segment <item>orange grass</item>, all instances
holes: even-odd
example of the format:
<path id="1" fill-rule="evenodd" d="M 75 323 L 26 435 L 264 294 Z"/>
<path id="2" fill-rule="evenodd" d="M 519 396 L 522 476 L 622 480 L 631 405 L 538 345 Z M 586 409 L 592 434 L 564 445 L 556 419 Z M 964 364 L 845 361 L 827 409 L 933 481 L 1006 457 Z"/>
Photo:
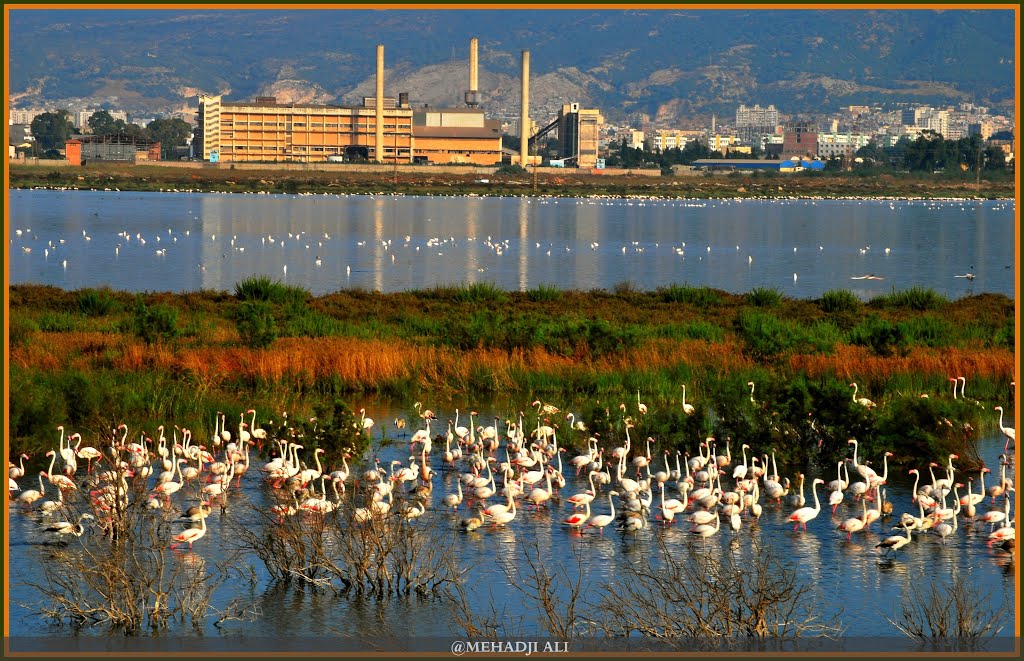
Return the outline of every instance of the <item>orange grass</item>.
<path id="1" fill-rule="evenodd" d="M 789 366 L 792 370 L 805 372 L 811 376 L 834 374 L 848 378 L 864 378 L 874 380 L 885 380 L 897 374 L 919 374 L 926 377 L 968 374 L 977 377 L 1011 377 L 1014 372 L 1014 354 L 1007 350 L 995 349 L 964 350 L 952 348 L 937 349 L 913 348 L 904 356 L 881 357 L 874 355 L 865 347 L 853 346 L 838 346 L 833 355 L 812 355 L 800 354 L 789 357 Z"/>
<path id="2" fill-rule="evenodd" d="M 655 339 L 638 348 L 592 360 L 585 356 L 560 356 L 538 347 L 509 351 L 479 348 L 461 352 L 453 348 L 418 345 L 407 341 L 346 338 L 282 338 L 266 351 L 235 346 L 200 346 L 147 345 L 130 337 L 94 332 L 38 333 L 31 343 L 11 349 L 11 360 L 16 366 L 39 371 L 109 369 L 117 371 L 161 370 L 175 374 L 187 374 L 212 387 L 224 382 L 277 383 L 303 389 L 325 379 L 338 379 L 353 388 L 373 388 L 395 381 L 412 381 L 425 388 L 466 388 L 472 376 L 484 379 L 498 391 L 516 390 L 517 374 L 543 372 L 557 377 L 587 371 L 597 374 L 636 370 L 662 370 L 680 366 L 712 368 L 722 372 L 751 369 L 756 364 L 742 352 L 742 344 L 729 340 L 713 343 L 700 340 Z M 981 377 L 1010 377 L 1014 370 L 1014 355 L 1007 349 L 974 350 L 913 348 L 904 356 L 879 357 L 862 346 L 838 346 L 833 354 L 795 354 L 782 363 L 792 370 L 818 376 L 831 374 L 851 379 L 884 380 L 901 373 L 934 376 L 965 374 Z"/>

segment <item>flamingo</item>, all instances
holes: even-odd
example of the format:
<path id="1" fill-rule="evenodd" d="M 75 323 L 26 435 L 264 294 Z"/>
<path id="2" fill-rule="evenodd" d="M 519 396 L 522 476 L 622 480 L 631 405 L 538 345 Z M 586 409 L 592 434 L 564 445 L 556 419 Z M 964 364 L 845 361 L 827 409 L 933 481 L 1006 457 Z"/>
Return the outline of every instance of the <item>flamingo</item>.
<path id="1" fill-rule="evenodd" d="M 38 491 L 33 489 L 24 491 L 19 495 L 17 500 L 28 508 L 45 494 L 45 489 L 42 477 L 47 474 L 44 472 L 39 472 L 39 478 L 40 488 Z"/>
<path id="2" fill-rule="evenodd" d="M 742 444 L 741 450 L 743 461 L 742 463 L 734 468 L 733 475 L 733 480 L 743 480 L 745 477 L 748 470 L 747 462 L 745 454 L 745 450 L 750 448 L 748 444 Z"/>
<path id="3" fill-rule="evenodd" d="M 581 513 L 577 512 L 574 513 L 564 520 L 563 523 L 571 528 L 580 529 L 590 517 L 590 502 L 588 501 L 584 504 L 585 508 L 585 512 Z"/>
<path id="4" fill-rule="evenodd" d="M 514 499 L 510 498 L 511 508 L 509 511 L 501 512 L 496 512 L 493 514 L 489 515 L 492 521 L 494 527 L 503 526 L 511 522 L 516 517 L 516 507 Z"/>
<path id="5" fill-rule="evenodd" d="M 857 398 L 858 385 L 855 383 L 851 383 L 850 385 L 854 390 L 852 397 L 852 401 L 865 407 L 869 409 L 873 408 L 877 405 L 870 400 L 866 398 Z"/>
<path id="6" fill-rule="evenodd" d="M 618 496 L 618 493 L 612 490 L 608 495 L 609 498 L 610 514 L 606 515 L 597 515 L 591 518 L 590 522 L 587 525 L 587 527 L 597 527 L 603 536 L 603 529 L 615 519 L 615 513 L 612 496 Z"/>
<path id="7" fill-rule="evenodd" d="M 534 488 L 526 498 L 537 508 L 539 508 L 540 504 L 545 503 L 549 500 L 553 492 L 551 481 L 551 474 L 554 469 L 550 467 L 545 473 L 547 489 L 538 488 Z"/>
<path id="8" fill-rule="evenodd" d="M 1015 429 L 1006 427 L 1003 426 L 1003 410 L 1002 406 L 996 406 L 993 410 L 998 410 L 1000 414 L 998 423 L 1001 431 L 1006 437 L 1007 441 L 1004 447 L 1004 452 L 1006 452 L 1011 442 L 1015 442 Z"/>
<path id="9" fill-rule="evenodd" d="M 816 477 L 812 483 L 812 492 L 815 502 L 815 508 L 803 507 L 793 512 L 788 518 L 789 521 L 796 523 L 794 531 L 802 524 L 806 532 L 806 523 L 813 519 L 819 514 L 821 507 L 817 496 L 816 487 L 817 483 L 824 483 L 824 481 Z"/>
<path id="10" fill-rule="evenodd" d="M 682 406 L 683 410 L 686 415 L 692 415 L 695 411 L 695 407 L 691 404 L 686 403 L 686 385 L 682 383 L 682 389 L 683 393 L 682 400 Z"/>
<path id="11" fill-rule="evenodd" d="M 577 508 L 592 502 L 596 493 L 596 489 L 594 483 L 595 472 L 591 471 L 588 475 L 591 489 L 586 492 L 576 494 L 566 499 Z"/>
<path id="12" fill-rule="evenodd" d="M 994 504 L 997 497 L 1003 494 L 1006 490 L 1008 488 L 1012 490 L 1012 482 L 1008 480 L 1005 475 L 1005 471 L 1007 463 L 1005 455 L 1001 455 L 1000 460 L 1000 483 L 989 488 L 987 494 L 992 500 L 992 504 Z"/>
<path id="13" fill-rule="evenodd" d="M 747 384 L 750 388 L 750 400 L 752 404 L 756 405 L 757 403 L 754 397 L 754 393 L 755 385 L 753 381 L 749 381 Z"/>
<path id="14" fill-rule="evenodd" d="M 151 490 L 154 493 L 158 493 L 164 495 L 167 499 L 169 501 L 171 495 L 179 490 L 182 487 L 184 479 L 181 477 L 180 466 L 183 463 L 187 463 L 185 459 L 180 458 L 175 461 L 175 468 L 177 469 L 179 481 L 175 482 L 173 479 L 157 485 L 155 488 Z"/>
<path id="15" fill-rule="evenodd" d="M 645 416 L 648 410 L 647 406 L 640 401 L 640 390 L 638 389 L 637 393 L 638 409 L 641 414 Z"/>
<path id="16" fill-rule="evenodd" d="M 954 384 L 953 389 L 953 399 L 956 400 L 957 398 L 958 378 L 954 377 L 950 377 L 948 380 Z"/>
<path id="17" fill-rule="evenodd" d="M 56 452 L 52 450 L 45 455 L 48 456 L 52 456 L 51 462 L 48 470 L 45 474 L 50 482 L 59 489 L 66 490 L 70 489 L 77 490 L 77 487 L 71 479 L 64 475 L 52 473 L 56 457 Z"/>
<path id="18" fill-rule="evenodd" d="M 9 462 L 9 479 L 15 480 L 19 479 L 25 475 L 24 462 L 25 459 L 29 459 L 29 455 L 25 454 L 21 454 L 19 460 L 19 465 L 17 466 Z"/>
<path id="19" fill-rule="evenodd" d="M 200 517 L 200 528 L 190 528 L 175 536 L 170 548 L 177 548 L 177 546 L 184 543 L 188 543 L 190 551 L 193 543 L 202 538 L 207 533 L 206 516 Z"/>
<path id="20" fill-rule="evenodd" d="M 226 428 L 226 416 L 221 412 L 220 417 L 221 425 L 220 440 L 226 443 L 230 441 L 232 437 L 230 432 Z"/>
<path id="21" fill-rule="evenodd" d="M 102 457 L 102 453 L 94 447 L 89 446 L 81 447 L 81 438 L 79 434 L 79 441 L 76 445 L 75 450 L 78 458 L 87 460 L 87 475 L 91 474 L 91 461 L 98 460 Z"/>
<path id="22" fill-rule="evenodd" d="M 458 494 L 447 494 L 444 499 L 444 503 L 447 507 L 456 508 L 463 500 L 462 484 L 460 480 L 456 480 L 458 490 Z"/>
<path id="23" fill-rule="evenodd" d="M 844 496 L 843 490 L 835 490 L 830 493 L 829 499 L 829 503 L 832 507 L 832 514 L 834 515 L 838 507 L 842 503 Z M 866 503 L 862 498 L 862 502 L 865 502 L 865 509 L 866 507 Z"/>
<path id="24" fill-rule="evenodd" d="M 867 481 L 871 477 L 876 475 L 875 471 L 865 464 L 859 464 L 857 460 L 858 442 L 856 439 L 849 439 L 847 444 L 851 444 L 854 446 L 853 459 L 853 463 L 854 467 L 863 478 Z"/>
<path id="25" fill-rule="evenodd" d="M 714 521 L 714 526 L 709 525 L 708 523 L 698 525 L 690 532 L 703 538 L 705 547 L 708 538 L 716 534 L 720 529 L 721 520 L 716 511 L 712 513 L 710 513 Z"/>
<path id="26" fill-rule="evenodd" d="M 245 412 L 252 414 L 252 419 L 249 426 L 251 437 L 256 439 L 261 442 L 267 438 L 267 434 L 265 429 L 256 426 L 256 409 L 249 409 Z"/>
<path id="27" fill-rule="evenodd" d="M 866 501 L 862 499 L 863 514 L 862 518 L 850 518 L 846 520 L 837 527 L 837 530 L 848 532 L 848 541 L 852 539 L 852 532 L 858 532 L 864 529 L 868 523 L 868 513 Z"/>
<path id="28" fill-rule="evenodd" d="M 368 433 L 374 424 L 374 420 L 370 418 L 366 417 L 365 408 L 360 408 L 360 428 Z"/>

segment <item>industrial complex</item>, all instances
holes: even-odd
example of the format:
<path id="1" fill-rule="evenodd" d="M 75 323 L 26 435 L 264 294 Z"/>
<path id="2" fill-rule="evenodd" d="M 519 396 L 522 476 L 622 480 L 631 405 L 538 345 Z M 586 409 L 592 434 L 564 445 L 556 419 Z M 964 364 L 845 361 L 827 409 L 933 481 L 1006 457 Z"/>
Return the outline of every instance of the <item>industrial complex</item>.
<path id="1" fill-rule="evenodd" d="M 272 97 L 258 97 L 252 101 L 225 101 L 222 96 L 200 96 L 195 139 L 196 156 L 207 162 L 339 162 L 355 160 L 394 164 L 404 163 L 495 165 L 502 163 L 501 121 L 486 119 L 477 85 L 478 75 L 477 38 L 470 42 L 469 88 L 464 95 L 465 106 L 445 108 L 410 107 L 408 93 L 384 96 L 384 46 L 377 46 L 376 96 L 364 98 L 360 106 L 283 104 Z M 602 118 L 599 112 L 574 103 L 565 105 L 556 120 L 531 137 L 522 132 L 522 148 L 515 162 L 527 165 L 535 140 L 557 130 L 560 159 L 589 169 L 598 165 L 598 139 Z M 529 78 L 529 51 L 523 51 L 522 106 L 523 117 L 520 126 L 534 127 L 528 116 Z"/>

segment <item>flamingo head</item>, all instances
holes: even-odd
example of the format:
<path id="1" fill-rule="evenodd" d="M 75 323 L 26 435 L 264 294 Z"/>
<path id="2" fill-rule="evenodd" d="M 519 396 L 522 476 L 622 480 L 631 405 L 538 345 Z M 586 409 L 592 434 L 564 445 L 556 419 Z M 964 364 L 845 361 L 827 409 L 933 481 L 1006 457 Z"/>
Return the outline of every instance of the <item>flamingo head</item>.
<path id="1" fill-rule="evenodd" d="M 919 474 L 919 471 L 916 469 L 910 469 L 908 472 L 908 474 Z"/>
<path id="2" fill-rule="evenodd" d="M 848 439 L 848 444 L 855 444 L 858 442 L 854 439 Z"/>
<path id="3" fill-rule="evenodd" d="M 50 457 L 48 456 L 53 456 L 55 455 L 55 451 L 51 450 L 47 452 L 45 456 Z"/>
<path id="4" fill-rule="evenodd" d="M 963 487 L 965 485 L 961 483 L 956 483 L 955 486 L 957 488 Z"/>
<path id="5" fill-rule="evenodd" d="M 991 469 L 990 469 L 986 467 L 984 469 L 983 467 L 983 472 L 986 473 L 991 473 Z"/>
<path id="6" fill-rule="evenodd" d="M 893 457 L 894 455 L 895 454 L 890 451 L 885 452 L 885 454 L 886 457 Z"/>

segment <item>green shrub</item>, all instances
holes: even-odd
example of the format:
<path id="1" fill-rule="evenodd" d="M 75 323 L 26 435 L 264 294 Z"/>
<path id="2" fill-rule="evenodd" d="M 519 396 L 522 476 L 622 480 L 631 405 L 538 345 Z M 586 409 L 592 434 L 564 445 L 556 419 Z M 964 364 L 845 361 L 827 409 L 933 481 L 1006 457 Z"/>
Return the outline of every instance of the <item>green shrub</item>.
<path id="1" fill-rule="evenodd" d="M 38 327 L 40 331 L 47 332 L 70 332 L 75 331 L 80 319 L 74 315 L 64 312 L 45 312 L 38 317 Z"/>
<path id="2" fill-rule="evenodd" d="M 722 302 L 718 293 L 708 287 L 694 287 L 686 284 L 680 285 L 674 283 L 664 287 L 658 288 L 657 292 L 664 302 L 689 304 L 701 308 L 707 308 L 718 305 Z"/>
<path id="3" fill-rule="evenodd" d="M 625 281 L 620 281 L 613 286 L 613 293 L 618 296 L 632 296 L 639 291 L 632 281 L 627 280 Z"/>
<path id="4" fill-rule="evenodd" d="M 243 343 L 252 348 L 268 348 L 278 336 L 277 324 L 270 304 L 264 301 L 254 300 L 242 303 L 236 313 L 236 321 L 239 334 Z"/>
<path id="5" fill-rule="evenodd" d="M 902 327 L 880 318 L 876 315 L 871 315 L 855 327 L 849 333 L 849 340 L 851 344 L 868 347 L 875 354 L 881 356 L 889 356 L 895 351 L 902 353 L 906 348 L 906 338 Z"/>
<path id="6" fill-rule="evenodd" d="M 181 333 L 177 326 L 178 314 L 177 310 L 165 304 L 158 304 L 148 307 L 141 296 L 137 300 L 130 325 L 134 334 L 142 339 L 149 345 L 160 340 L 170 340 L 175 338 Z"/>
<path id="7" fill-rule="evenodd" d="M 9 344 L 11 348 L 27 344 L 32 334 L 40 330 L 39 325 L 31 319 L 20 314 L 11 314 L 9 321 Z"/>
<path id="8" fill-rule="evenodd" d="M 502 175 L 524 175 L 529 173 L 522 165 L 516 164 L 503 164 L 496 169 L 495 174 Z"/>
<path id="9" fill-rule="evenodd" d="M 324 337 L 342 335 L 343 325 L 336 319 L 322 313 L 311 311 L 307 311 L 298 315 L 289 315 L 285 317 L 285 321 L 281 324 L 281 335 L 296 337 Z"/>
<path id="10" fill-rule="evenodd" d="M 724 329 L 708 322 L 701 321 L 697 321 L 678 327 L 680 333 L 675 337 L 682 337 L 690 339 L 703 340 L 711 342 L 719 342 L 724 340 L 726 334 Z"/>
<path id="11" fill-rule="evenodd" d="M 794 324 L 780 320 L 772 314 L 745 310 L 739 316 L 736 321 L 737 332 L 745 344 L 748 352 L 754 357 L 762 360 L 769 359 L 792 349 L 803 339 L 800 329 Z"/>
<path id="12" fill-rule="evenodd" d="M 894 290 L 889 294 L 876 297 L 870 301 L 871 306 L 890 308 L 903 308 L 917 311 L 936 310 L 949 303 L 947 298 L 937 293 L 934 289 L 916 286 L 909 289 L 898 292 Z"/>
<path id="13" fill-rule="evenodd" d="M 834 352 L 836 344 L 842 342 L 843 338 L 843 334 L 839 327 L 828 321 L 823 321 L 814 324 L 809 330 L 805 337 L 810 346 L 811 350 L 817 353 L 824 353 L 829 354 Z"/>
<path id="14" fill-rule="evenodd" d="M 304 307 L 310 295 L 309 291 L 302 287 L 283 284 L 264 275 L 260 275 L 244 279 L 235 285 L 235 296 L 242 301 L 259 301 Z"/>
<path id="15" fill-rule="evenodd" d="M 747 304 L 757 307 L 773 307 L 778 305 L 782 299 L 782 294 L 777 288 L 771 287 L 758 287 L 748 292 L 744 295 L 744 299 Z"/>
<path id="16" fill-rule="evenodd" d="M 559 300 L 563 292 L 554 285 L 550 285 L 541 283 L 535 288 L 527 291 L 527 297 L 530 302 L 553 302 Z"/>
<path id="17" fill-rule="evenodd" d="M 1011 350 L 1015 350 L 1015 320 L 1012 318 L 1008 318 L 1002 328 L 997 331 L 993 340 L 994 346 L 1003 347 Z"/>
<path id="18" fill-rule="evenodd" d="M 948 321 L 934 315 L 928 314 L 908 320 L 900 325 L 905 337 L 912 343 L 934 348 L 945 347 L 954 344 L 954 329 Z"/>
<path id="19" fill-rule="evenodd" d="M 79 292 L 77 296 L 76 303 L 78 311 L 89 317 L 100 317 L 108 315 L 114 310 L 116 303 L 109 290 L 84 289 Z"/>
<path id="20" fill-rule="evenodd" d="M 830 314 L 848 312 L 855 312 L 859 310 L 861 306 L 861 302 L 857 296 L 848 290 L 830 290 L 824 293 L 818 304 L 822 311 Z"/>
<path id="21" fill-rule="evenodd" d="M 484 282 L 464 285 L 456 289 L 454 293 L 454 299 L 459 302 L 475 304 L 492 303 L 505 303 L 508 299 L 508 294 L 493 283 Z"/>

